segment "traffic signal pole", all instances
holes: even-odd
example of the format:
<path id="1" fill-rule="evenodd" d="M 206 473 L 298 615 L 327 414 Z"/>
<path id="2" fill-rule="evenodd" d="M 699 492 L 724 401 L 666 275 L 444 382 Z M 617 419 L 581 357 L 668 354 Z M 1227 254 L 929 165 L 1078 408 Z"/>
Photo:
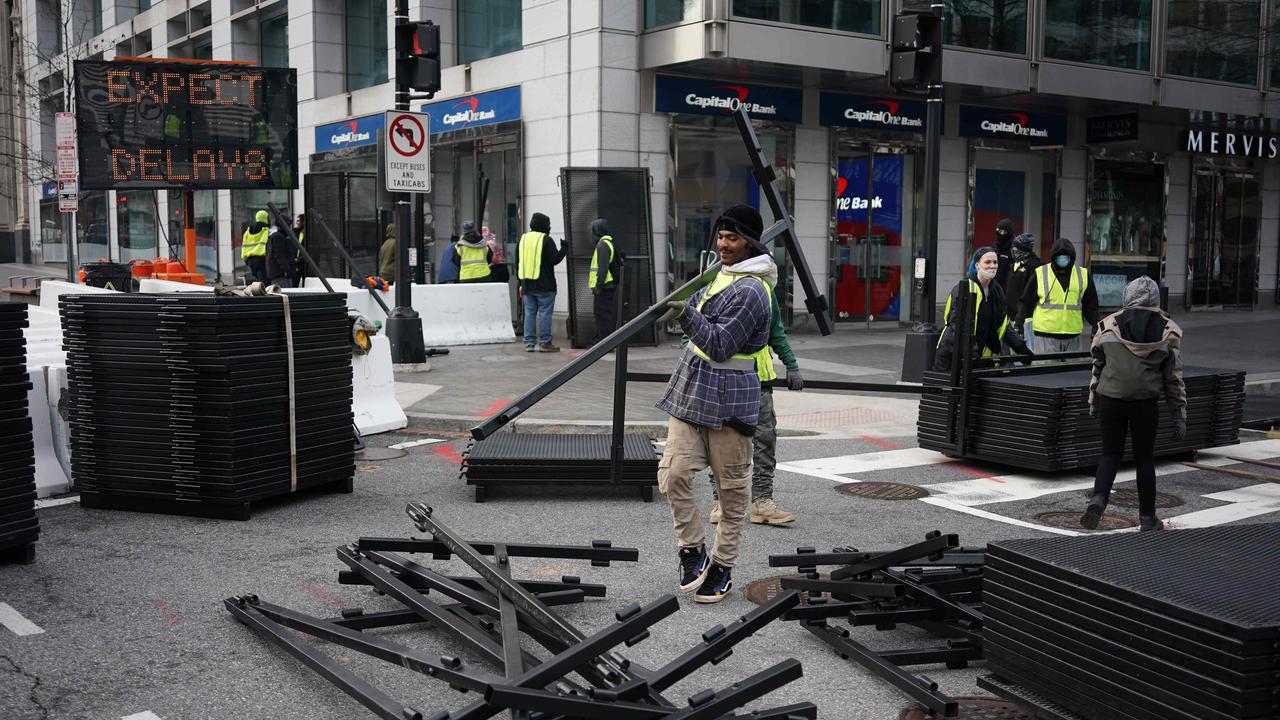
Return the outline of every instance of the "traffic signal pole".
<path id="1" fill-rule="evenodd" d="M 925 198 L 927 207 L 926 222 L 925 254 L 926 264 L 923 293 L 921 301 L 923 305 L 922 322 L 928 325 L 934 325 L 936 314 L 936 285 L 937 277 L 940 162 L 943 115 L 943 96 L 941 42 L 939 44 L 937 61 L 929 79 L 927 101 L 927 118 Z M 939 18 L 939 23 L 943 22 L 944 7 L 939 1 L 931 5 L 931 12 Z"/>
<path id="2" fill-rule="evenodd" d="M 410 270 L 409 251 L 412 241 L 410 209 L 411 205 L 410 193 L 394 193 L 396 237 L 396 281 L 394 285 L 395 306 L 388 317 L 386 327 L 394 363 L 425 363 L 426 355 L 421 316 L 412 308 L 412 276 Z M 410 108 L 410 90 L 409 79 L 396 62 L 395 85 L 395 110 L 407 112 Z M 396 0 L 394 21 L 397 26 L 409 24 L 408 0 Z"/>

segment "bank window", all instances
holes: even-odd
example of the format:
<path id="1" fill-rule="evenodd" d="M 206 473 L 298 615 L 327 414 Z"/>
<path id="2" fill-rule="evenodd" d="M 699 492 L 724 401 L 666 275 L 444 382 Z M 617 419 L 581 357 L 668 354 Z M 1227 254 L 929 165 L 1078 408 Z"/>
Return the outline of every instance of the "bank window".
<path id="1" fill-rule="evenodd" d="M 1059 0 L 1046 5 L 1045 56 L 1056 59 L 1137 70 L 1150 70 L 1152 0 Z"/>
<path id="2" fill-rule="evenodd" d="M 289 67 L 288 26 L 288 14 L 284 13 L 262 21 L 259 28 L 260 40 L 260 51 L 261 67 Z"/>
<path id="3" fill-rule="evenodd" d="M 158 246 L 157 209 L 155 204 L 155 191 L 147 190 L 125 191 L 116 192 L 116 221 L 119 252 L 119 261 L 127 263 L 131 260 L 152 259 L 158 257 Z"/>
<path id="4" fill-rule="evenodd" d="M 702 0 L 645 0 L 645 28 L 651 28 L 688 21 L 701 19 Z"/>
<path id="5" fill-rule="evenodd" d="M 458 35 L 458 64 L 464 64 L 522 49 L 522 3 L 518 0 L 471 0 L 460 4 L 457 13 Z"/>
<path id="6" fill-rule="evenodd" d="M 881 1 L 875 0 L 733 0 L 733 14 L 739 17 L 876 35 L 881 34 Z"/>
<path id="7" fill-rule="evenodd" d="M 1026 55 L 1027 0 L 945 0 L 945 11 L 944 42 L 949 45 L 1022 55 Z M 903 7 L 908 10 L 929 11 L 933 0 L 904 0 Z"/>
<path id="8" fill-rule="evenodd" d="M 1169 74 L 1250 85 L 1256 85 L 1259 47 L 1260 0 L 1169 0 L 1167 30 L 1165 71 Z"/>
<path id="9" fill-rule="evenodd" d="M 346 90 L 352 91 L 384 83 L 388 81 L 387 58 L 388 17 L 386 0 L 347 0 L 345 12 L 346 64 Z"/>

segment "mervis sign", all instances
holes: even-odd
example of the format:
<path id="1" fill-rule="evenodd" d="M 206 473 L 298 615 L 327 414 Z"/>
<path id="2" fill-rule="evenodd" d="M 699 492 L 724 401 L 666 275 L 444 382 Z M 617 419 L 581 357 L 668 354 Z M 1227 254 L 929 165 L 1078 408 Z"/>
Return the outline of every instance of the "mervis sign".
<path id="1" fill-rule="evenodd" d="M 1180 132 L 1180 147 L 1184 152 L 1228 156 L 1247 157 L 1265 159 L 1276 159 L 1280 154 L 1280 137 L 1273 135 L 1248 132 L 1189 129 Z"/>
<path id="2" fill-rule="evenodd" d="M 743 106 L 750 117 L 758 119 L 797 123 L 801 121 L 802 95 L 799 90 L 769 86 L 751 85 L 728 81 L 710 80 L 660 75 L 655 78 L 655 112 L 728 115 Z"/>
<path id="3" fill-rule="evenodd" d="M 839 126 L 914 132 L 923 132 L 927 116 L 926 103 L 916 100 L 830 93 L 820 93 L 820 124 L 827 126 Z"/>
<path id="4" fill-rule="evenodd" d="M 437 134 L 521 119 L 521 88 L 517 86 L 435 102 L 422 106 L 421 111 L 431 114 L 431 134 Z"/>
<path id="5" fill-rule="evenodd" d="M 1023 141 L 1035 145 L 1063 145 L 1066 141 L 1066 121 L 1065 116 L 962 105 L 960 109 L 960 136 Z"/>
<path id="6" fill-rule="evenodd" d="M 316 152 L 318 153 L 373 144 L 377 139 L 377 132 L 384 128 L 384 114 L 379 114 L 360 117 L 316 127 Z"/>

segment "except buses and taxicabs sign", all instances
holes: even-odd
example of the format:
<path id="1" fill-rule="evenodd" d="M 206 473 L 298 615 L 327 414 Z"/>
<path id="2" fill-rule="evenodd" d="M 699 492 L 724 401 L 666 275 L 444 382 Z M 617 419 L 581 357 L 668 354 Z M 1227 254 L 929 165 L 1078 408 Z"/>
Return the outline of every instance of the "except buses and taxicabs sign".
<path id="1" fill-rule="evenodd" d="M 297 188 L 297 107 L 295 70 L 284 68 L 264 68 L 232 64 L 124 60 L 76 62 L 77 118 L 82 189 L 180 188 L 185 189 L 234 188 Z"/>

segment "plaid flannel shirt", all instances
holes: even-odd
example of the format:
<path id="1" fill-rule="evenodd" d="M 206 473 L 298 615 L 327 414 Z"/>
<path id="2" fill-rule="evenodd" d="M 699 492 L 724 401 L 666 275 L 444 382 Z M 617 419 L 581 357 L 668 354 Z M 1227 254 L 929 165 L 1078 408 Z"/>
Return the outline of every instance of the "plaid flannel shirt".
<path id="1" fill-rule="evenodd" d="M 751 427 L 756 426 L 760 402 L 760 382 L 756 372 L 715 368 L 686 345 L 662 398 L 655 406 L 674 417 L 705 428 L 720 429 L 728 419 L 736 418 Z M 711 298 L 700 312 L 696 307 L 706 288 L 698 291 L 687 302 L 688 308 L 680 323 L 691 345 L 696 345 L 715 361 L 721 362 L 738 353 L 750 353 L 764 347 L 769 340 L 771 307 L 763 282 L 752 276 L 746 276 Z"/>

